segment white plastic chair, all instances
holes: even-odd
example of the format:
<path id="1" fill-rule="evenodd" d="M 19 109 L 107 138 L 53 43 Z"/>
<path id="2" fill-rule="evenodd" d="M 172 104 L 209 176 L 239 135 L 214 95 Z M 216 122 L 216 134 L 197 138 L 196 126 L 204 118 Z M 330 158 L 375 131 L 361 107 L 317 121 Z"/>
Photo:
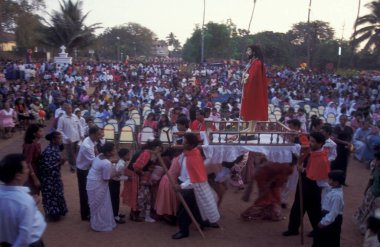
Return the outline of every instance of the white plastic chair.
<path id="1" fill-rule="evenodd" d="M 336 116 L 335 114 L 330 112 L 330 113 L 327 114 L 326 122 L 333 125 L 336 123 Z"/>
<path id="2" fill-rule="evenodd" d="M 170 127 L 165 127 L 163 128 L 162 128 L 160 132 L 160 136 L 159 138 L 162 143 L 165 144 L 171 145 L 171 144 L 173 140 L 173 135 L 172 131 Z"/>
<path id="3" fill-rule="evenodd" d="M 304 108 L 306 113 L 308 113 L 312 110 L 311 109 L 310 105 L 306 104 L 305 103 Z"/>
<path id="4" fill-rule="evenodd" d="M 104 137 L 106 141 L 115 141 L 115 129 L 113 125 L 111 124 L 106 124 L 103 129 L 104 133 Z"/>
<path id="5" fill-rule="evenodd" d="M 115 133 L 119 133 L 119 129 L 118 122 L 116 119 L 110 119 L 106 122 L 108 122 L 108 124 L 112 124 L 113 125 L 115 129 Z"/>
<path id="6" fill-rule="evenodd" d="M 99 118 L 95 118 L 94 120 L 94 124 L 100 128 L 103 128 L 104 126 L 103 120 Z"/>
<path id="7" fill-rule="evenodd" d="M 134 132 L 133 127 L 129 125 L 124 125 L 126 126 L 123 126 L 120 132 L 119 143 L 120 144 L 127 144 L 131 145 L 131 149 L 134 148 L 135 148 L 136 144 Z"/>
<path id="8" fill-rule="evenodd" d="M 139 135 L 139 144 L 141 145 L 145 144 L 148 140 L 151 140 L 155 138 L 154 134 L 154 130 L 150 127 L 143 127 Z"/>
<path id="9" fill-rule="evenodd" d="M 131 126 L 134 133 L 136 130 L 136 124 L 134 120 L 132 119 L 128 119 L 125 123 L 125 125 Z"/>

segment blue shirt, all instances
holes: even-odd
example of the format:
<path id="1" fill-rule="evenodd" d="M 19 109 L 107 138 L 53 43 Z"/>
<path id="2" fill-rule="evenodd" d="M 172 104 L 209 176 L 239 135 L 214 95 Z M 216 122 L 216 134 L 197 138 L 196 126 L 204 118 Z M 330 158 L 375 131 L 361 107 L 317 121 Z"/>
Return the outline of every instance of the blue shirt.
<path id="1" fill-rule="evenodd" d="M 42 215 L 38 209 L 33 198 L 29 193 L 29 188 L 22 186 L 9 186 L 0 184 L 0 242 L 6 242 L 12 244 L 13 247 L 17 247 L 30 246 L 28 245 L 41 239 L 43 233 L 46 227 L 46 223 Z"/>

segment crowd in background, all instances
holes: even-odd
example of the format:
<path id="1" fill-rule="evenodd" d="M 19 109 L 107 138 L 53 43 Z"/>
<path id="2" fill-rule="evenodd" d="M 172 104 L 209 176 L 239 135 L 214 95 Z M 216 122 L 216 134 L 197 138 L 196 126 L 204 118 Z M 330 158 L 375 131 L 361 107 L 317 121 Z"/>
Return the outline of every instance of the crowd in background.
<path id="1" fill-rule="evenodd" d="M 119 150 L 119 161 L 114 160 L 116 147 L 104 141 L 100 127 L 112 119 L 116 120 L 120 130 L 131 118 L 131 113 L 137 111 L 142 118 L 141 127 L 148 126 L 158 133 L 165 127 L 197 131 L 206 130 L 205 120 L 239 120 L 239 110 L 242 91 L 241 79 L 244 68 L 241 64 L 219 64 L 197 65 L 153 63 L 143 64 L 121 64 L 85 63 L 69 65 L 60 65 L 45 63 L 24 64 L 20 62 L 1 61 L 0 66 L 0 125 L 2 138 L 10 138 L 16 129 L 26 130 L 23 151 L 31 170 L 28 181 L 33 193 L 42 193 L 45 212 L 49 220 L 58 220 L 67 213 L 59 170 L 61 159 L 60 152 L 64 148 L 71 171 L 77 173 L 81 207 L 81 220 L 90 220 L 92 229 L 99 231 L 108 231 L 124 221 L 118 210 L 118 194 L 122 194 L 123 202 L 131 208 L 130 220 L 154 222 L 149 212 L 154 209 L 162 213 L 163 219 L 173 224 L 178 202 L 173 199 L 173 193 L 166 194 L 158 187 L 169 187 L 168 181 L 162 177 L 163 185 L 155 177 L 163 174 L 151 153 L 162 147 L 160 143 L 147 143 L 137 155 L 131 155 L 132 168 L 127 168 L 126 177 L 131 178 L 138 176 L 138 180 L 128 179 L 121 193 L 120 186 L 129 152 L 123 149 Z M 343 172 L 347 172 L 348 155 L 346 151 L 353 145 L 354 157 L 377 173 L 377 151 L 380 140 L 380 83 L 370 74 L 364 74 L 353 77 L 345 77 L 334 74 L 324 74 L 302 69 L 276 68 L 267 68 L 269 83 L 268 89 L 270 118 L 281 122 L 293 129 L 294 119 L 299 120 L 299 133 L 309 133 L 321 130 L 328 123 L 331 129 L 330 134 L 337 143 L 338 160 L 347 154 L 346 160 L 336 163 L 347 163 Z M 375 179 L 367 202 L 361 207 L 367 211 L 356 216 L 362 225 L 375 209 L 374 204 L 380 190 L 380 183 Z M 171 152 L 167 153 L 169 171 L 178 177 L 180 171 L 178 167 L 179 158 Z M 42 138 L 41 131 L 49 122 L 49 134 L 46 138 L 50 143 L 43 153 L 38 140 Z M 108 184 L 101 183 L 101 179 L 114 179 L 113 190 L 108 191 Z M 123 164 L 111 171 L 107 167 L 125 160 Z M 215 221 L 205 222 L 204 226 L 218 227 Z M 170 205 L 156 206 L 165 203 L 163 197 L 174 203 Z M 107 208 L 106 219 L 101 208 Z M 52 171 L 55 176 L 48 176 L 46 171 Z M 52 195 L 52 188 L 60 193 Z M 136 195 L 136 200 L 130 200 L 131 195 Z"/>

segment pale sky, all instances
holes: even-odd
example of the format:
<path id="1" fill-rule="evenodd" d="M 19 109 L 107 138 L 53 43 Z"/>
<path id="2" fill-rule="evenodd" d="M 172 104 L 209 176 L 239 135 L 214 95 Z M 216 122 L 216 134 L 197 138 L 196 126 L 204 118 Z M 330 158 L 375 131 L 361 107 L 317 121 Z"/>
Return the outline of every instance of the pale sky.
<path id="1" fill-rule="evenodd" d="M 174 33 L 183 45 L 187 38 L 191 36 L 196 24 L 201 24 L 203 15 L 203 0 L 83 0 L 83 8 L 84 12 L 90 12 L 86 20 L 86 24 L 91 24 L 100 22 L 103 27 L 111 27 L 130 22 L 138 23 L 150 29 L 157 35 L 159 39 L 164 39 L 170 32 Z M 253 33 L 264 31 L 285 32 L 290 29 L 292 25 L 301 21 L 307 22 L 307 16 L 309 0 L 257 0 L 256 6 L 250 31 Z M 336 37 L 340 38 L 343 34 L 345 38 L 349 38 L 353 31 L 353 24 L 356 18 L 358 5 L 358 0 L 314 0 L 312 3 L 310 20 L 320 20 L 329 22 L 332 28 L 334 28 Z M 253 4 L 253 0 L 206 0 L 206 10 L 205 23 L 210 21 L 218 23 L 225 23 L 227 19 L 231 19 L 234 24 L 239 28 L 247 29 Z M 45 0 L 47 5 L 47 9 L 58 9 L 59 5 L 59 0 Z M 362 0 L 360 15 L 368 13 L 368 9 L 364 5 L 372 0 Z"/>

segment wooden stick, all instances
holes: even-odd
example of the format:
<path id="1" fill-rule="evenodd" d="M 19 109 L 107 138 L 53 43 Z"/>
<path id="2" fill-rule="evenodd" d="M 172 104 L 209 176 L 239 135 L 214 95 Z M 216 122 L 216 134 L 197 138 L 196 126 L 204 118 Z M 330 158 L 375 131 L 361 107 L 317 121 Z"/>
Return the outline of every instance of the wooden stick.
<path id="1" fill-rule="evenodd" d="M 302 173 L 302 169 L 299 168 L 303 168 L 302 162 L 303 163 L 302 155 L 300 153 L 300 157 L 298 158 L 297 167 L 299 175 L 298 186 L 299 190 L 300 204 L 300 239 L 302 247 L 304 244 L 304 226 L 303 222 L 304 212 L 303 196 L 303 192 Z"/>
<path id="2" fill-rule="evenodd" d="M 172 177 L 169 175 L 168 170 L 160 154 L 156 154 L 160 164 L 165 171 L 171 185 L 176 192 L 181 202 L 185 209 L 192 221 L 195 225 L 197 229 L 201 235 L 204 240 L 205 236 L 198 223 L 192 213 L 186 202 L 183 197 L 181 193 L 174 188 L 176 188 L 175 183 Z"/>

